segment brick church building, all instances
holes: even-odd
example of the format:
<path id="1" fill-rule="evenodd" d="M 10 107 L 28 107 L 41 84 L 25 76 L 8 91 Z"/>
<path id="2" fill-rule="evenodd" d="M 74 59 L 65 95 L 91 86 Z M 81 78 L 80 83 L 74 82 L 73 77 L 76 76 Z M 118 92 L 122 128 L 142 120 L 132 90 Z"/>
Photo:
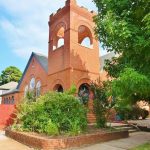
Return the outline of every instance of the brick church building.
<path id="1" fill-rule="evenodd" d="M 96 80 L 100 75 L 99 45 L 98 41 L 94 35 L 94 27 L 93 16 L 97 14 L 93 11 L 89 12 L 86 8 L 78 6 L 75 0 L 67 0 L 65 6 L 62 8 L 57 10 L 56 14 L 50 14 L 48 25 L 49 25 L 49 31 L 48 54 L 48 58 L 42 54 L 32 53 L 25 69 L 21 79 L 16 89 L 9 91 L 2 95 L 2 104 L 8 104 L 13 96 L 14 104 L 15 104 L 26 95 L 27 91 L 35 89 L 37 97 L 38 96 L 45 93 L 49 91 L 55 91 L 62 92 L 70 88 L 73 84 L 77 86 L 78 91 L 84 88 L 87 88 L 91 81 Z M 94 119 L 93 115 L 89 113 L 89 120 Z M 106 78 L 104 73 L 101 78 L 103 79 Z"/>

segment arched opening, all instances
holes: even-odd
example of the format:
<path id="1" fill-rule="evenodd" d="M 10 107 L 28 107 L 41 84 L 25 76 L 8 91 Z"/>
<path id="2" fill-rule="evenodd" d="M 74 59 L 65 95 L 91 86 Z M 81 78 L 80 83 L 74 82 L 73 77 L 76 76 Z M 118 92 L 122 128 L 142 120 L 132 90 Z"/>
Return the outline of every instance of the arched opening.
<path id="1" fill-rule="evenodd" d="M 64 34 L 65 30 L 64 27 L 60 27 L 55 36 L 53 39 L 53 50 L 55 50 L 60 47 L 64 45 Z"/>
<path id="2" fill-rule="evenodd" d="M 82 83 L 84 84 L 81 84 L 78 91 L 78 95 L 80 99 L 83 104 L 87 104 L 89 99 L 90 93 L 89 85 L 86 83 Z"/>
<path id="3" fill-rule="evenodd" d="M 41 93 L 41 82 L 39 80 L 36 85 L 36 97 L 39 97 Z"/>
<path id="4" fill-rule="evenodd" d="M 35 86 L 35 78 L 33 77 L 30 81 L 30 90 L 34 90 Z"/>
<path id="5" fill-rule="evenodd" d="M 78 43 L 82 45 L 83 46 L 90 48 L 93 48 L 93 41 L 92 34 L 89 28 L 83 25 L 81 25 L 80 27 L 79 25 L 78 32 Z"/>
<path id="6" fill-rule="evenodd" d="M 92 48 L 90 41 L 90 39 L 91 38 L 87 37 L 86 38 L 85 37 L 81 43 L 81 45 L 89 48 Z"/>
<path id="7" fill-rule="evenodd" d="M 54 88 L 54 91 L 63 93 L 64 90 L 61 84 L 56 84 Z"/>

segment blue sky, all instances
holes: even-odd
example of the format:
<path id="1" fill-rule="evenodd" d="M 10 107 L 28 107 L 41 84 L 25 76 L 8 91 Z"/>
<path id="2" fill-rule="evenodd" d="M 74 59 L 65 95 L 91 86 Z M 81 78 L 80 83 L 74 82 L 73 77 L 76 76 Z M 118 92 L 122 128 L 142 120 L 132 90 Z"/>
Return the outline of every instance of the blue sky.
<path id="1" fill-rule="evenodd" d="M 0 72 L 6 68 L 7 67 L 11 65 L 18 67 L 21 71 L 23 71 L 30 56 L 32 52 L 32 51 L 42 53 L 46 55 L 47 55 L 48 49 L 48 23 L 49 15 L 65 5 L 65 0 L 11 0 L 0 0 L 0 53 L 1 51 L 0 58 Z M 92 10 L 96 11 L 96 8 L 92 0 L 77 0 L 78 5 L 86 7 L 90 10 Z M 102 55 L 106 53 L 105 51 L 101 51 Z"/>

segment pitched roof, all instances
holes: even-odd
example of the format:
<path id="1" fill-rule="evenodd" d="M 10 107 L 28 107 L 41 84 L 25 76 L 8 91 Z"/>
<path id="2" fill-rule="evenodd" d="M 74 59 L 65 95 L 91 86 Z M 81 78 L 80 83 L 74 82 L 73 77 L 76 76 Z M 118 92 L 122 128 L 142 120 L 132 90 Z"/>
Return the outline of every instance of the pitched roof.
<path id="1" fill-rule="evenodd" d="M 100 70 L 102 70 L 105 64 L 105 60 L 108 60 L 106 59 L 110 60 L 114 57 L 115 57 L 116 54 L 113 52 L 111 52 L 107 54 L 100 57 Z"/>
<path id="2" fill-rule="evenodd" d="M 7 91 L 0 95 L 0 96 L 4 96 L 10 94 L 16 93 L 20 91 L 19 90 L 15 88 L 13 89 L 7 90 Z"/>
<path id="3" fill-rule="evenodd" d="M 35 57 L 40 64 L 47 73 L 48 71 L 48 60 L 47 56 L 37 53 L 33 53 Z"/>
<path id="4" fill-rule="evenodd" d="M 34 56 L 36 59 L 44 70 L 45 70 L 46 74 L 48 71 L 48 60 L 47 56 L 37 53 L 33 52 L 32 53 L 27 64 L 22 76 L 20 81 L 19 82 L 18 86 L 17 87 L 18 90 L 20 86 L 25 75 L 27 71 L 31 61 Z"/>
<path id="5" fill-rule="evenodd" d="M 16 88 L 18 84 L 18 83 L 13 81 L 11 82 L 10 82 L 1 86 L 0 85 L 0 90 L 8 90 Z"/>

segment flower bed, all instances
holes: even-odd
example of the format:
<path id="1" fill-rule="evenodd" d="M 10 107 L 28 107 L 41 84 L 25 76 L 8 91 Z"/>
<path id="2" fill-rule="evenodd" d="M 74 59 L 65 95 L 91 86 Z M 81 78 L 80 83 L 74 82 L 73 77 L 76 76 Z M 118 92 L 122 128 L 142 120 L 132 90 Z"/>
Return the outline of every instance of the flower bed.
<path id="1" fill-rule="evenodd" d="M 17 141 L 34 148 L 43 149 L 45 150 L 50 149 L 48 150 L 64 149 L 74 147 L 79 147 L 85 145 L 92 144 L 96 144 L 96 143 L 108 141 L 123 138 L 127 138 L 129 135 L 128 131 L 110 132 L 103 132 L 97 131 L 92 133 L 84 134 L 76 136 L 46 136 L 32 133 L 18 132 L 7 129 L 5 135 Z"/>

